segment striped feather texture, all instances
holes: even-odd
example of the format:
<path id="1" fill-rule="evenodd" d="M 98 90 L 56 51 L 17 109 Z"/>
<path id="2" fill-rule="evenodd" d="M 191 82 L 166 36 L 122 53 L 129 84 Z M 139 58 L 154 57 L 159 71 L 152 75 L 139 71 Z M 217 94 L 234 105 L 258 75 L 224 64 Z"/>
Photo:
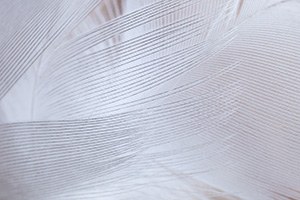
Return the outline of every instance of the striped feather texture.
<path id="1" fill-rule="evenodd" d="M 131 200 L 135 199 L 234 200 L 300 200 L 300 4 L 298 0 L 73 0 L 0 0 L 0 200 Z"/>

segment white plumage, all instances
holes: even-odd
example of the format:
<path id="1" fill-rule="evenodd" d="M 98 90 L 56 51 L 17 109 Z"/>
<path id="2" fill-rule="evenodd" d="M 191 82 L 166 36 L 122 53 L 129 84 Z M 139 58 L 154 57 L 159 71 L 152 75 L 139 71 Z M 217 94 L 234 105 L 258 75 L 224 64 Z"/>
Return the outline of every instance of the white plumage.
<path id="1" fill-rule="evenodd" d="M 26 0 L 0 1 L 0 196 L 0 200 L 81 200 L 106 199 L 215 199 L 273 200 L 300 199 L 300 2 L 296 0 L 86 0 L 44 0 L 38 1 Z"/>

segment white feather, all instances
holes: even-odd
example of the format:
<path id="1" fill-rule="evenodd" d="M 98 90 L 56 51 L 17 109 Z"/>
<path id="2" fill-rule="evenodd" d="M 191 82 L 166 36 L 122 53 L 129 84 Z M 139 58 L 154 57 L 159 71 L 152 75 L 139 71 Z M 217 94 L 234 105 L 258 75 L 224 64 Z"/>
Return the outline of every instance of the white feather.
<path id="1" fill-rule="evenodd" d="M 300 134 L 300 2 L 296 0 L 134 0 L 34 1 L 2 0 L 0 7 L 0 137 L 0 200 L 35 200 L 150 199 L 243 199 L 247 200 L 300 199 L 300 170 L 299 166 Z"/>

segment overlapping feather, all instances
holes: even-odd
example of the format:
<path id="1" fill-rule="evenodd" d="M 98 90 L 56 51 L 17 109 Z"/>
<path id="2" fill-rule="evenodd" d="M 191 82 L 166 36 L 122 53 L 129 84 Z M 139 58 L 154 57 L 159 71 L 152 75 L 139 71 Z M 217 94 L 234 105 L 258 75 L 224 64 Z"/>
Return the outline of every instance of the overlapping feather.
<path id="1" fill-rule="evenodd" d="M 299 159 L 300 141 L 300 2 L 295 0 L 284 1 L 278 0 L 135 0 L 33 1 L 1 1 L 0 65 L 0 200 L 39 199 L 63 200 L 92 199 L 243 199 L 247 200 L 298 199 L 300 179 Z"/>

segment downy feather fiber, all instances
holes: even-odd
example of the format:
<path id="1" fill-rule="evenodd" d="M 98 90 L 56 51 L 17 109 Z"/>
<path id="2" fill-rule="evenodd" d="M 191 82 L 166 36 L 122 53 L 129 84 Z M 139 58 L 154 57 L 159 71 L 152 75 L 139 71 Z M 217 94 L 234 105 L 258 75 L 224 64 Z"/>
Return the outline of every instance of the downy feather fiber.
<path id="1" fill-rule="evenodd" d="M 35 0 L 0 0 L 0 200 L 159 200 L 300 200 L 300 0 Z"/>

